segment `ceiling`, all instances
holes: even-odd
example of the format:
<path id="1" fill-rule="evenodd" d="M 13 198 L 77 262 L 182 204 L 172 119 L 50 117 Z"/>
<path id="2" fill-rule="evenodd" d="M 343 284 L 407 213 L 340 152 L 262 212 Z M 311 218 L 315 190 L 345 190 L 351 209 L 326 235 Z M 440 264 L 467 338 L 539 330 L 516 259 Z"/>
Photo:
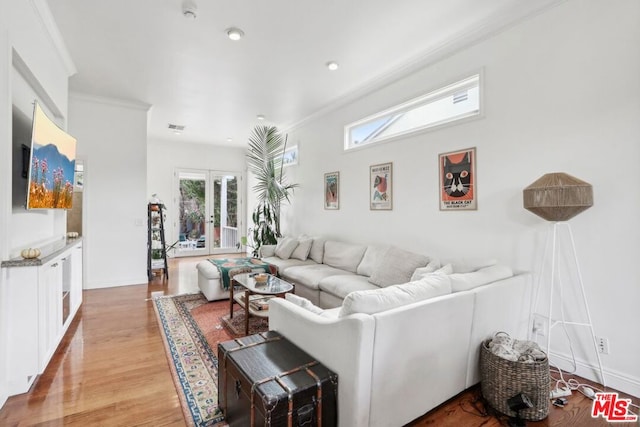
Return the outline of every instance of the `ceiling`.
<path id="1" fill-rule="evenodd" d="M 284 130 L 309 117 L 394 79 L 556 3 L 561 0 L 404 0 L 392 2 L 385 0 L 197 0 L 197 19 L 183 17 L 181 0 L 47 0 L 50 8 L 78 71 L 70 80 L 70 90 L 86 94 L 151 104 L 148 138 L 244 147 L 251 128 L 258 123 L 273 124 Z M 229 41 L 225 30 L 230 27 L 240 27 L 246 34 L 240 41 Z M 186 126 L 179 136 L 168 129 L 169 123 Z M 341 67 L 330 72 L 325 66 L 328 61 L 337 61 Z M 265 121 L 257 121 L 257 115 L 265 115 Z"/>

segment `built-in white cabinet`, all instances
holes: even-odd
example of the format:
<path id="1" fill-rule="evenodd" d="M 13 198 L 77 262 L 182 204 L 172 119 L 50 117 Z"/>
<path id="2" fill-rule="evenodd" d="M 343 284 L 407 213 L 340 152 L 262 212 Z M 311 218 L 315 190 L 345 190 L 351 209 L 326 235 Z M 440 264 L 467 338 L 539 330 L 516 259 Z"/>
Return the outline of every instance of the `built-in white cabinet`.
<path id="1" fill-rule="evenodd" d="M 43 258 L 42 262 L 3 262 L 3 268 L 6 268 L 6 305 L 7 313 L 5 329 L 7 348 L 0 351 L 6 351 L 9 396 L 27 392 L 37 375 L 43 373 L 82 302 L 82 241 L 66 244 L 60 249 Z"/>

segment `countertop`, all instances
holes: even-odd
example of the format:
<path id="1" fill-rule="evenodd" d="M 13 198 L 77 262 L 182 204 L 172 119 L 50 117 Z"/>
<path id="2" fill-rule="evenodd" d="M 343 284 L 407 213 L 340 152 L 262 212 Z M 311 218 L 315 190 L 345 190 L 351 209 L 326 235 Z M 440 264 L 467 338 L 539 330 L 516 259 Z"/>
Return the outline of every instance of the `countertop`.
<path id="1" fill-rule="evenodd" d="M 66 250 L 82 241 L 82 237 L 76 238 L 67 238 L 56 241 L 49 244 L 38 247 L 41 251 L 40 257 L 31 259 L 26 259 L 19 257 L 8 260 L 2 261 L 0 267 L 2 268 L 25 267 L 40 266 L 45 264 Z"/>

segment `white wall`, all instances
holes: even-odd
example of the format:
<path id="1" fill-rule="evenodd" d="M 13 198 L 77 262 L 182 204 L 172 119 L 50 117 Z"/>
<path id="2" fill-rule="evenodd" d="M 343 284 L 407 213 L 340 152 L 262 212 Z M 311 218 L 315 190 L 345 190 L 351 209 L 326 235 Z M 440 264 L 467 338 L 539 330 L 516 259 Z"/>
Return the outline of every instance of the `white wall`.
<path id="1" fill-rule="evenodd" d="M 64 224 L 65 212 L 41 214 L 25 212 L 14 212 L 12 208 L 12 140 L 11 135 L 12 103 L 20 104 L 23 108 L 37 98 L 48 111 L 55 111 L 59 123 L 63 126 L 67 110 L 68 77 L 74 72 L 73 64 L 69 61 L 66 49 L 55 37 L 54 27 L 45 25 L 53 23 L 46 3 L 42 0 L 23 1 L 14 0 L 3 2 L 0 17 L 0 258 L 4 260 L 16 255 L 24 245 L 63 237 L 66 230 L 59 224 Z M 0 407 L 5 403 L 7 396 L 6 371 L 9 367 L 4 350 L 7 324 L 5 306 L 11 302 L 6 300 L 4 288 L 6 273 L 3 268 L 0 278 Z"/>
<path id="2" fill-rule="evenodd" d="M 147 154 L 146 149 L 148 105 L 76 94 L 71 94 L 69 108 L 69 130 L 78 140 L 77 157 L 84 159 L 84 209 L 85 285 L 86 289 L 146 283 L 146 244 L 146 178 Z"/>
<path id="3" fill-rule="evenodd" d="M 53 22 L 47 5 L 40 0 L 28 2 L 11 1 L 9 7 L 9 19 L 11 66 L 10 78 L 11 94 L 8 99 L 29 117 L 33 114 L 33 100 L 37 99 L 49 116 L 63 128 L 66 128 L 68 78 L 74 71 L 73 65 L 65 62 L 67 56 L 66 48 L 57 44 L 58 40 L 54 39 L 56 32 L 44 24 Z M 27 246 L 40 244 L 65 237 L 66 229 L 66 212 L 61 210 L 39 211 L 27 211 L 21 208 L 12 208 L 9 231 L 9 257 L 18 256 L 21 249 Z"/>
<path id="4" fill-rule="evenodd" d="M 570 0 L 544 13 L 422 69 L 360 99 L 290 131 L 290 141 L 299 143 L 300 164 L 287 170 L 291 181 L 301 184 L 284 216 L 285 233 L 321 234 L 347 241 L 367 243 L 389 242 L 416 251 L 441 257 L 494 256 L 520 270 L 537 271 L 542 250 L 541 243 L 550 225 L 522 208 L 522 189 L 547 172 L 565 171 L 594 185 L 595 206 L 571 220 L 596 335 L 609 338 L 611 353 L 602 357 L 609 385 L 640 397 L 640 341 L 634 338 L 640 317 L 637 307 L 640 296 L 637 262 L 640 257 L 640 225 L 637 219 L 640 203 L 635 187 L 640 180 L 640 170 L 635 164 L 640 157 L 640 25 L 640 3 L 634 0 L 611 2 Z M 480 69 L 484 71 L 484 118 L 349 153 L 342 152 L 344 125 L 455 80 Z M 478 211 L 467 212 L 439 212 L 437 154 L 477 146 Z M 393 161 L 393 211 L 371 212 L 368 205 L 368 165 Z M 323 210 L 323 173 L 340 170 L 340 210 Z M 585 334 L 573 334 L 581 365 L 580 374 L 594 378 L 593 370 L 584 367 L 595 364 L 595 355 Z M 555 348 L 565 353 L 565 339 L 557 341 Z"/>
<path id="5" fill-rule="evenodd" d="M 179 169 L 188 169 L 211 170 L 225 172 L 239 172 L 246 176 L 245 153 L 245 149 L 224 147 L 202 144 L 197 144 L 184 141 L 150 140 L 147 148 L 148 152 L 147 177 L 147 200 L 156 192 L 167 208 L 168 222 L 166 226 L 165 237 L 167 242 L 174 242 L 179 239 L 175 223 L 178 214 L 177 191 L 175 176 L 175 171 Z M 241 214 L 240 218 L 244 222 L 245 215 Z M 243 184 L 238 188 L 244 188 Z"/>

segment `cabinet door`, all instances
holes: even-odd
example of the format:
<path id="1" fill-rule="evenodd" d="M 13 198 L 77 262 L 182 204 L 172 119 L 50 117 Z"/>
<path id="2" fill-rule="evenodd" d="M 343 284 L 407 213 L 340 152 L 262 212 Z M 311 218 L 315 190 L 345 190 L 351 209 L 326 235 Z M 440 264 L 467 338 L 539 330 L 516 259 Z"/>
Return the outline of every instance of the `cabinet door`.
<path id="1" fill-rule="evenodd" d="M 71 250 L 71 282 L 70 286 L 71 300 L 71 317 L 72 319 L 82 302 L 83 280 L 83 247 L 81 243 Z"/>
<path id="2" fill-rule="evenodd" d="M 39 326 L 39 373 L 42 373 L 46 367 L 58 344 L 62 327 L 62 299 L 63 293 L 62 289 L 63 275 L 61 259 L 57 259 L 41 267 L 39 278 L 39 305 L 40 309 Z"/>

